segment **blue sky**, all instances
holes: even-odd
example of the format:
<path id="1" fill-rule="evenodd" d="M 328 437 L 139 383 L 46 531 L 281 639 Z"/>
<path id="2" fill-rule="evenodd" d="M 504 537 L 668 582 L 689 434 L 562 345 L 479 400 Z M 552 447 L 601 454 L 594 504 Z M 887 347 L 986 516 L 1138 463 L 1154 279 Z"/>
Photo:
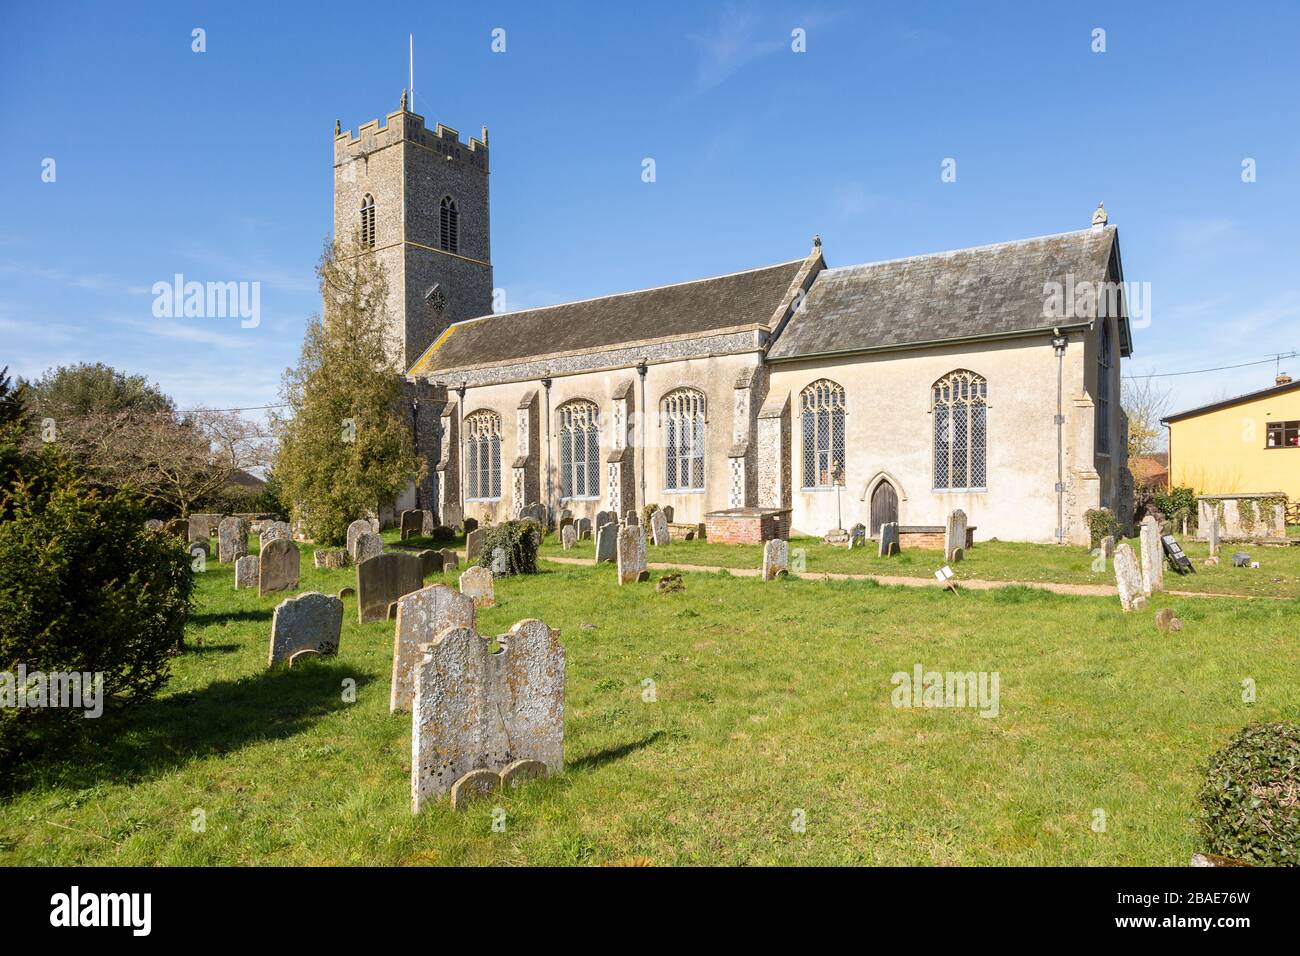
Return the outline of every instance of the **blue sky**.
<path id="1" fill-rule="evenodd" d="M 1300 114 L 1300 5 L 962 3 L 904 4 L 500 4 L 386 3 L 358 14 L 351 4 L 215 4 L 5 4 L 0 10 L 0 167 L 6 226 L 0 233 L 0 361 L 28 378 L 53 365 L 94 359 L 153 378 L 183 405 L 252 406 L 276 401 L 281 370 L 296 360 L 305 319 L 318 309 L 313 267 L 331 225 L 331 144 L 335 117 L 352 130 L 395 109 L 407 78 L 407 33 L 415 34 L 416 112 L 468 134 L 491 129 L 494 279 L 514 309 L 716 274 L 799 257 L 819 232 L 834 266 L 1085 228 L 1099 199 L 1119 228 L 1128 281 L 1151 283 L 1151 327 L 1139 330 L 1127 375 L 1244 363 L 1300 347 Z M 155 319 L 151 286 L 178 273 L 190 280 L 261 282 L 261 325 L 242 329 L 237 318 Z M 1272 384 L 1274 364 L 1166 379 L 1178 408 Z M 206 30 L 207 52 L 191 52 L 193 28 Z M 957 181 L 941 182 L 943 159 L 957 160 Z M 655 158 L 657 182 L 641 181 L 643 158 Z M 1256 160 L 1257 182 L 1241 182 L 1244 158 Z M 492 29 L 505 29 L 506 52 L 491 52 Z M 806 30 L 806 53 L 791 51 L 793 29 Z M 1094 28 L 1106 30 L 1106 53 L 1092 52 Z M 44 159 L 55 159 L 56 181 L 42 182 Z M 1281 366 L 1300 376 L 1300 357 Z"/>

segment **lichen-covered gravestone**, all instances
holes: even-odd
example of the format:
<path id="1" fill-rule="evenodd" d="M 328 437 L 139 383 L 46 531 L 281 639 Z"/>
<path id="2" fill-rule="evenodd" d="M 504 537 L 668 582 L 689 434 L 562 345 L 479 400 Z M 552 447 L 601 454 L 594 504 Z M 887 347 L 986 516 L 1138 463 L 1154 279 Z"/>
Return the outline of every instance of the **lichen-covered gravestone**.
<path id="1" fill-rule="evenodd" d="M 625 526 L 618 531 L 617 542 L 617 557 L 619 585 L 648 580 L 649 576 L 645 530 L 638 526 Z"/>
<path id="2" fill-rule="evenodd" d="M 459 557 L 457 553 L 454 549 L 439 549 L 443 559 L 443 572 L 459 570 Z"/>
<path id="3" fill-rule="evenodd" d="M 397 606 L 389 712 L 410 711 L 414 694 L 414 671 L 421 655 L 420 647 L 433 641 L 449 627 L 475 628 L 475 605 L 472 599 L 445 585 L 436 584 L 405 595 L 397 601 Z"/>
<path id="4" fill-rule="evenodd" d="M 422 577 L 427 577 L 432 574 L 442 572 L 443 568 L 443 555 L 440 550 L 426 549 L 417 552 L 417 557 L 421 560 L 422 568 Z"/>
<path id="5" fill-rule="evenodd" d="M 221 563 L 230 563 L 248 554 L 248 527 L 245 519 L 235 516 L 227 516 L 220 521 L 218 528 L 218 558 Z"/>
<path id="6" fill-rule="evenodd" d="M 1136 560 L 1131 548 L 1127 543 L 1121 543 L 1116 547 L 1113 562 L 1119 596 L 1124 611 L 1144 610 L 1147 602 L 1143 588 L 1142 575 L 1138 569 Z"/>
<path id="7" fill-rule="evenodd" d="M 259 595 L 296 588 L 299 584 L 301 559 L 300 553 L 294 543 L 286 538 L 277 538 L 267 543 L 259 555 L 258 576 Z"/>
<path id="8" fill-rule="evenodd" d="M 600 528 L 609 523 L 617 521 L 617 516 L 615 512 L 602 510 L 597 512 L 594 525 L 595 530 L 598 534 Z"/>
<path id="9" fill-rule="evenodd" d="M 278 540 L 292 540 L 291 527 L 287 522 L 279 521 L 274 521 L 265 526 L 259 537 L 259 547 L 264 550 L 271 541 Z"/>
<path id="10" fill-rule="evenodd" d="M 380 535 L 368 531 L 358 537 L 355 548 L 354 561 L 358 565 L 367 560 L 384 554 L 384 542 Z"/>
<path id="11" fill-rule="evenodd" d="M 490 569 L 477 565 L 468 568 L 459 578 L 460 593 L 472 599 L 477 608 L 490 607 L 495 603 L 494 592 L 494 578 Z"/>
<path id="12" fill-rule="evenodd" d="M 1101 555 L 1108 559 L 1112 558 L 1114 554 L 1116 542 L 1114 536 L 1108 535 L 1100 539 L 1099 548 Z"/>
<path id="13" fill-rule="evenodd" d="M 466 559 L 467 563 L 472 563 L 478 559 L 481 553 L 483 542 L 486 535 L 486 529 L 476 529 L 466 534 Z"/>
<path id="14" fill-rule="evenodd" d="M 762 580 L 769 581 L 789 573 L 789 552 L 788 541 L 780 538 L 767 540 L 764 545 L 762 569 Z"/>
<path id="15" fill-rule="evenodd" d="M 956 509 L 948 515 L 945 528 L 945 560 L 952 564 L 963 560 L 967 537 L 967 527 L 968 523 L 966 513 L 961 509 Z"/>
<path id="16" fill-rule="evenodd" d="M 899 525 L 895 522 L 889 522 L 881 525 L 879 532 L 878 557 L 884 557 L 896 555 L 900 552 L 899 539 Z"/>
<path id="17" fill-rule="evenodd" d="M 562 550 L 570 550 L 575 546 L 578 540 L 579 533 L 577 527 L 573 524 L 565 525 L 561 532 Z"/>
<path id="18" fill-rule="evenodd" d="M 420 590 L 423 585 L 422 563 L 415 554 L 391 552 L 377 555 L 361 562 L 356 567 L 358 606 L 358 620 L 360 624 L 387 619 L 389 606 L 407 594 Z"/>
<path id="19" fill-rule="evenodd" d="M 1148 515 L 1143 519 L 1140 529 L 1140 567 L 1143 592 L 1149 596 L 1154 592 L 1163 590 L 1164 568 L 1165 561 L 1159 525 L 1153 516 Z"/>
<path id="20" fill-rule="evenodd" d="M 356 544 L 362 534 L 374 533 L 369 521 L 359 519 L 349 523 L 346 534 L 346 549 L 355 563 L 357 558 L 356 551 Z"/>
<path id="21" fill-rule="evenodd" d="M 306 652 L 321 656 L 331 656 L 337 654 L 341 632 L 343 604 L 341 599 L 316 592 L 307 592 L 285 600 L 275 609 L 272 624 L 268 666 L 273 667 L 278 664 L 291 663 L 296 655 Z"/>
<path id="22" fill-rule="evenodd" d="M 234 589 L 258 587 L 260 559 L 258 555 L 247 555 L 236 559 L 235 564 L 235 574 Z"/>
<path id="23" fill-rule="evenodd" d="M 450 792 L 469 773 L 495 772 L 504 780 L 515 776 L 520 761 L 538 761 L 551 773 L 563 768 L 565 653 L 557 632 L 539 620 L 524 620 L 499 637 L 500 650 L 492 654 L 489 642 L 470 628 L 451 628 L 423 647 L 415 669 L 411 761 L 412 811 L 418 813 L 425 805 Z M 491 779 L 474 785 L 480 792 L 493 789 Z"/>
<path id="24" fill-rule="evenodd" d="M 652 514 L 650 520 L 651 531 L 653 542 L 656 546 L 668 545 L 670 540 L 667 515 L 663 509 L 659 509 Z"/>
<path id="25" fill-rule="evenodd" d="M 620 527 L 617 521 L 600 526 L 597 532 L 596 551 L 595 563 L 615 562 L 617 558 L 617 539 Z"/>
<path id="26" fill-rule="evenodd" d="M 207 542 L 210 536 L 210 516 L 195 514 L 189 516 L 187 527 L 187 539 L 189 543 L 200 542 Z"/>
<path id="27" fill-rule="evenodd" d="M 638 512 L 634 508 L 627 511 L 623 524 L 627 526 L 639 526 L 640 522 L 640 517 Z"/>
<path id="28" fill-rule="evenodd" d="M 506 549 L 498 547 L 494 549 L 491 558 L 491 564 L 490 571 L 495 576 L 505 576 L 510 573 L 509 558 Z"/>
<path id="29" fill-rule="evenodd" d="M 856 547 L 865 547 L 867 539 L 867 528 L 861 523 L 857 523 L 849 530 L 849 546 L 850 550 Z"/>

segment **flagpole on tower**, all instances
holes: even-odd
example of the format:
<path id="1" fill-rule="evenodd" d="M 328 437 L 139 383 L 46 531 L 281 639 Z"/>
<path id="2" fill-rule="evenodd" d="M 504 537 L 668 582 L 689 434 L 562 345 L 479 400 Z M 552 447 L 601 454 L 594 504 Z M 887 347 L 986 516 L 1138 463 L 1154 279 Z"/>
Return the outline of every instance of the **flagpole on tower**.
<path id="1" fill-rule="evenodd" d="M 409 68 L 409 81 L 411 112 L 415 112 L 414 107 L 414 91 L 413 68 L 413 34 L 408 34 L 409 46 L 408 54 L 409 54 L 408 62 Z"/>

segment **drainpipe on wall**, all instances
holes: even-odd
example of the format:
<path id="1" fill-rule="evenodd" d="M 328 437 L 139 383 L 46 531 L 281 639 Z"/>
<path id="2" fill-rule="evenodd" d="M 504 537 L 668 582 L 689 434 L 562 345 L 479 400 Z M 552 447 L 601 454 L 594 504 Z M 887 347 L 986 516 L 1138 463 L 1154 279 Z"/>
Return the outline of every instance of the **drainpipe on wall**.
<path id="1" fill-rule="evenodd" d="M 646 439 L 645 430 L 648 413 L 645 405 L 646 397 L 646 377 L 648 370 L 647 361 L 643 358 L 636 368 L 640 378 L 640 396 L 639 405 L 641 424 L 639 431 L 639 441 L 641 454 L 640 481 L 641 499 L 638 511 L 647 504 L 646 489 Z"/>
<path id="2" fill-rule="evenodd" d="M 463 380 L 456 390 L 458 395 L 458 406 L 457 410 L 458 422 L 457 428 L 458 446 L 456 450 L 458 497 L 461 513 L 462 525 L 466 516 L 466 496 L 465 479 L 463 463 L 465 443 L 465 437 L 463 433 L 464 407 L 465 396 L 467 391 L 467 383 Z"/>
<path id="3" fill-rule="evenodd" d="M 545 433 L 546 455 L 546 521 L 549 528 L 553 509 L 552 505 L 553 491 L 552 466 L 551 457 L 552 452 L 551 415 L 551 393 L 552 379 L 549 372 L 541 381 L 545 391 Z"/>
<path id="4" fill-rule="evenodd" d="M 418 420 L 419 412 L 419 399 L 417 397 L 412 400 L 412 418 L 413 444 L 418 461 L 420 449 Z M 420 482 L 417 475 L 415 483 L 415 499 L 414 506 L 417 511 L 421 508 L 420 499 Z"/>
<path id="5" fill-rule="evenodd" d="M 1057 377 L 1057 393 L 1055 421 L 1057 440 L 1057 480 L 1055 488 L 1057 496 L 1057 525 L 1055 533 L 1058 544 L 1064 544 L 1064 495 L 1065 491 L 1064 474 L 1063 432 L 1065 420 L 1063 412 L 1063 361 L 1068 339 L 1056 329 L 1052 343 L 1058 362 Z"/>

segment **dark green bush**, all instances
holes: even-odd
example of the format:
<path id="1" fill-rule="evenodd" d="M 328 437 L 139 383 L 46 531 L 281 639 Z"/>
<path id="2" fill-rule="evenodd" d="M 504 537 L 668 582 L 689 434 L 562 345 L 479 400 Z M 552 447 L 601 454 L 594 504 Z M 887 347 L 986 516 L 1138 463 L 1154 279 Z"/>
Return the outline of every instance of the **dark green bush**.
<path id="1" fill-rule="evenodd" d="M 541 533 L 531 522 L 517 521 L 508 521 L 484 529 L 482 548 L 478 562 L 480 566 L 491 568 L 494 553 L 499 549 L 504 549 L 507 556 L 507 566 L 506 575 L 537 573 L 537 554 Z"/>
<path id="2" fill-rule="evenodd" d="M 456 533 L 454 529 L 445 525 L 438 525 L 432 531 L 430 536 L 433 541 L 437 543 L 442 543 L 451 541 L 455 539 Z"/>
<path id="3" fill-rule="evenodd" d="M 1201 831 L 1207 851 L 1255 864 L 1279 866 L 1300 866 L 1300 722 L 1249 725 L 1237 733 L 1209 762 L 1206 779 L 1199 793 Z"/>
<path id="4" fill-rule="evenodd" d="M 1098 548 L 1103 537 L 1112 536 L 1118 538 L 1120 534 L 1120 524 L 1109 508 L 1100 508 L 1087 510 L 1084 517 L 1089 529 L 1092 548 Z"/>
<path id="5" fill-rule="evenodd" d="M 1172 525 L 1173 529 L 1180 531 L 1185 520 L 1189 533 L 1195 531 L 1198 523 L 1198 510 L 1195 489 L 1185 486 L 1174 486 L 1167 489 L 1157 490 L 1153 497 L 1155 507 Z"/>

